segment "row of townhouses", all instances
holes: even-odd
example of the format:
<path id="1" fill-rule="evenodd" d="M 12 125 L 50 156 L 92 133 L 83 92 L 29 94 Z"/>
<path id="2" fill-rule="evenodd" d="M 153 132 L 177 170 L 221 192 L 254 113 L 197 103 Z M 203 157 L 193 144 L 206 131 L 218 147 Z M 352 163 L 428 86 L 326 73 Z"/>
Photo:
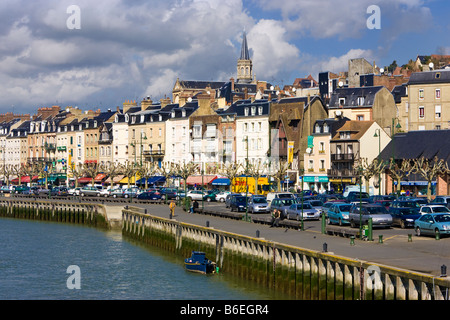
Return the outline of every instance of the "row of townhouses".
<path id="1" fill-rule="evenodd" d="M 139 102 L 126 100 L 119 108 L 86 112 L 74 107 L 62 107 L 39 108 L 34 116 L 6 114 L 0 116 L 0 160 L 5 165 L 21 165 L 27 163 L 43 162 L 57 172 L 68 174 L 67 167 L 90 163 L 131 163 L 196 162 L 208 172 L 224 163 L 236 162 L 240 163 L 260 161 L 269 167 L 284 159 L 290 165 L 285 179 L 293 185 L 322 192 L 331 188 L 341 190 L 346 185 L 355 184 L 357 180 L 355 165 L 364 158 L 369 162 L 380 155 L 395 134 L 421 130 L 450 130 L 450 69 L 440 69 L 405 73 L 403 69 L 389 74 L 364 59 L 350 59 L 348 71 L 337 75 L 330 72 L 321 72 L 317 82 L 312 76 L 296 80 L 294 84 L 281 89 L 267 82 L 254 79 L 246 38 L 244 33 L 241 55 L 237 64 L 237 78 L 225 82 L 176 80 L 171 96 L 155 102 L 148 96 Z M 380 182 L 383 190 L 387 190 L 387 182 Z"/>

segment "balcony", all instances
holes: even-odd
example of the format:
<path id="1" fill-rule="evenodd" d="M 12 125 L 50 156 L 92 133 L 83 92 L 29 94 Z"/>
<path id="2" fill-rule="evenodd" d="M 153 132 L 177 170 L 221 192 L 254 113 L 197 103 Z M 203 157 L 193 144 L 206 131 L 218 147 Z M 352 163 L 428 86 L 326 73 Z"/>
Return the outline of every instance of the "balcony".
<path id="1" fill-rule="evenodd" d="M 57 149 L 59 151 L 66 151 L 67 150 L 66 146 L 58 146 Z"/>
<path id="2" fill-rule="evenodd" d="M 98 144 L 105 145 L 112 144 L 113 140 L 112 138 L 108 139 L 104 139 L 98 140 Z"/>
<path id="3" fill-rule="evenodd" d="M 165 150 L 145 150 L 142 152 L 143 156 L 149 157 L 158 156 L 164 156 L 165 154 Z"/>
<path id="4" fill-rule="evenodd" d="M 346 154 L 331 154 L 331 161 L 334 162 L 350 162 L 355 160 L 355 157 L 353 153 L 350 153 Z"/>
<path id="5" fill-rule="evenodd" d="M 329 177 L 339 177 L 337 178 L 344 177 L 354 177 L 357 175 L 357 171 L 353 169 L 331 169 L 327 171 Z"/>
<path id="6" fill-rule="evenodd" d="M 55 151 L 56 149 L 56 144 L 52 143 L 45 143 L 45 145 L 44 146 L 47 151 Z"/>

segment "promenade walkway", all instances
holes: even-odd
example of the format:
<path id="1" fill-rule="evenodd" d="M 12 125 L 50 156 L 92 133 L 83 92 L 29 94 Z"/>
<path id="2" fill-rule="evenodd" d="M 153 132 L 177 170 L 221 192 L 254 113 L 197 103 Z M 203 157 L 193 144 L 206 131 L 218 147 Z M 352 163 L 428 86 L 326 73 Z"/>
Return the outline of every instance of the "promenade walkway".
<path id="1" fill-rule="evenodd" d="M 248 222 L 200 214 L 191 214 L 184 211 L 180 208 L 176 208 L 174 220 L 204 226 L 208 223 L 211 228 L 248 236 L 255 237 L 259 232 L 259 237 L 267 240 L 303 248 L 315 251 L 323 251 L 325 243 L 328 253 L 357 260 L 376 263 L 407 270 L 440 276 L 442 265 L 450 266 L 450 238 L 444 238 L 437 240 L 433 237 L 418 237 L 414 235 L 409 243 L 407 235 L 398 235 L 383 239 L 382 243 L 374 241 L 355 240 L 353 246 L 349 238 L 321 234 L 320 230 L 309 229 L 306 225 L 304 232 L 295 229 L 277 228 L 272 228 L 268 225 Z M 149 214 L 169 219 L 169 209 L 167 205 L 131 204 L 138 207 L 147 208 Z M 110 210 L 108 205 L 108 218 L 120 218 L 117 208 Z"/>

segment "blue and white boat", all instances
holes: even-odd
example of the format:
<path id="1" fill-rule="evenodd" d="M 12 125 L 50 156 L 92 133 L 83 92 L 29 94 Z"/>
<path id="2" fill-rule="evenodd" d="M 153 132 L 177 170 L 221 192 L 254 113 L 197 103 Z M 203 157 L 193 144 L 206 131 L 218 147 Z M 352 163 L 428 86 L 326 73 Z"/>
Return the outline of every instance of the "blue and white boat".
<path id="1" fill-rule="evenodd" d="M 194 272 L 203 273 L 203 274 L 214 273 L 216 268 L 216 264 L 210 260 L 206 258 L 206 257 L 204 252 L 196 251 L 192 251 L 192 253 L 191 257 L 185 259 L 185 266 L 186 270 Z"/>

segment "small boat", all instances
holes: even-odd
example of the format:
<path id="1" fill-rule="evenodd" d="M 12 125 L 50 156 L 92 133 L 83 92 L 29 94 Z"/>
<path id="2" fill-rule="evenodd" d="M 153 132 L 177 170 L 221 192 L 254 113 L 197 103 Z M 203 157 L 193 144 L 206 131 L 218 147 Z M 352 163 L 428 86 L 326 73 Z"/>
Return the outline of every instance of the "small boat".
<path id="1" fill-rule="evenodd" d="M 203 274 L 214 273 L 216 268 L 216 264 L 210 260 L 206 258 L 205 254 L 204 252 L 196 251 L 192 251 L 192 254 L 190 258 L 186 258 L 185 260 L 185 264 L 186 270 L 194 272 L 203 273 Z"/>

